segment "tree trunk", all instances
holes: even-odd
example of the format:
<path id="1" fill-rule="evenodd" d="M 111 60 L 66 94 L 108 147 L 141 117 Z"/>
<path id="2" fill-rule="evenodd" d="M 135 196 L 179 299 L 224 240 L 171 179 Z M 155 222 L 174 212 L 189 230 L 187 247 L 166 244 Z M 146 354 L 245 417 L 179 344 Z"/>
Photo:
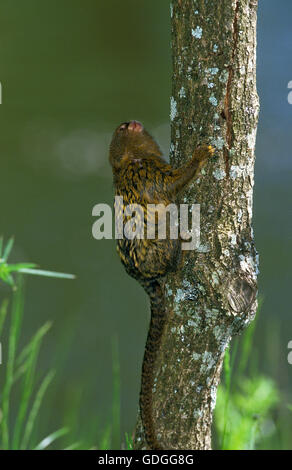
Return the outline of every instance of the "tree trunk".
<path id="1" fill-rule="evenodd" d="M 249 324 L 254 317 L 257 305 L 256 297 L 257 259 L 252 230 L 252 206 L 254 171 L 254 152 L 258 112 L 258 98 L 256 90 L 256 22 L 257 0 L 174 0 L 171 5 L 173 66 L 173 95 L 171 99 L 171 122 L 172 128 L 171 161 L 176 167 L 190 158 L 195 147 L 202 143 L 212 144 L 216 149 L 216 157 L 206 165 L 199 179 L 191 185 L 183 195 L 181 202 L 200 204 L 201 220 L 201 239 L 198 249 L 187 253 L 183 269 L 167 279 L 166 288 L 168 316 L 160 354 L 155 369 L 156 380 L 153 395 L 154 418 L 158 436 L 165 449 L 210 449 L 212 414 L 214 408 L 224 353 L 232 337 Z M 136 430 L 135 448 L 147 448 L 139 419 Z"/>

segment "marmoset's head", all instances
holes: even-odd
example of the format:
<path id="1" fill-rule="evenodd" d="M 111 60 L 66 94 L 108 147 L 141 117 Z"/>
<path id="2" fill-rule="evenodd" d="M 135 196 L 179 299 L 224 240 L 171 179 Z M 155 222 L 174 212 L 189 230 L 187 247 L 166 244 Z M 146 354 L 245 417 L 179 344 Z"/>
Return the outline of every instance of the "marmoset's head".
<path id="1" fill-rule="evenodd" d="M 113 135 L 110 147 L 110 154 L 109 159 L 111 164 L 115 169 L 122 165 L 124 160 L 144 158 L 151 156 L 161 156 L 162 154 L 159 147 L 149 133 L 146 131 L 141 123 L 133 120 L 133 121 L 123 123 L 118 126 Z"/>

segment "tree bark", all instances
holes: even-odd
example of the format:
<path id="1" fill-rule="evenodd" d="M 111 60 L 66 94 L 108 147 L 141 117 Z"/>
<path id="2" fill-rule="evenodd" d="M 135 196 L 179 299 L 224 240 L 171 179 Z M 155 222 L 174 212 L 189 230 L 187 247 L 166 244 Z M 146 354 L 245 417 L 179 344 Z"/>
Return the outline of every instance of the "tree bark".
<path id="1" fill-rule="evenodd" d="M 171 5 L 173 66 L 173 95 L 171 99 L 171 162 L 177 167 L 190 158 L 195 147 L 203 143 L 212 144 L 216 149 L 216 157 L 206 165 L 199 179 L 191 185 L 183 195 L 181 202 L 200 204 L 201 220 L 201 237 L 198 249 L 187 253 L 183 269 L 166 280 L 166 299 L 169 311 L 160 354 L 155 369 L 156 382 L 153 390 L 154 418 L 158 437 L 165 449 L 210 449 L 212 417 L 225 349 L 233 336 L 242 330 L 253 320 L 257 305 L 257 256 L 254 244 L 252 226 L 252 207 L 254 172 L 254 152 L 259 104 L 256 89 L 256 22 L 257 0 L 174 0 Z M 134 440 L 135 448 L 147 448 L 139 419 Z"/>

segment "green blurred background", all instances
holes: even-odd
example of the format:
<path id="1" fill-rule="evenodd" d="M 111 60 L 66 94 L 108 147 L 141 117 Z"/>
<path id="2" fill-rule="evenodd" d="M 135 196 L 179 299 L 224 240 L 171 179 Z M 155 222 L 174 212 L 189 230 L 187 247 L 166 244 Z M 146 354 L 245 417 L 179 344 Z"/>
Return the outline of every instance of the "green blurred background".
<path id="1" fill-rule="evenodd" d="M 39 421 L 39 429 L 45 434 L 65 423 L 78 434 L 90 433 L 98 438 L 111 414 L 113 381 L 112 366 L 112 339 L 117 338 L 121 378 L 121 432 L 131 431 L 135 423 L 138 401 L 141 365 L 149 317 L 146 297 L 137 283 L 126 275 L 116 255 L 114 241 L 92 239 L 92 206 L 100 202 L 112 204 L 113 193 L 111 172 L 107 159 L 108 147 L 112 131 L 123 120 L 140 119 L 157 139 L 167 154 L 169 144 L 169 101 L 171 86 L 170 20 L 168 0 L 119 1 L 115 0 L 28 0 L 24 1 L 0 0 L 0 78 L 3 96 L 0 113 L 0 234 L 17 238 L 11 261 L 35 261 L 43 268 L 77 274 L 75 282 L 30 277 L 26 283 L 25 321 L 22 338 L 24 344 L 34 331 L 49 318 L 55 323 L 45 342 L 38 367 L 40 372 L 57 365 L 57 376 L 47 394 Z M 259 286 L 264 302 L 256 334 L 257 360 L 261 371 L 276 381 L 283 395 L 291 402 L 292 366 L 287 363 L 288 341 L 292 339 L 291 294 L 291 144 L 292 106 L 288 104 L 288 82 L 292 80 L 291 1 L 260 0 L 258 20 L 258 89 L 261 105 L 257 144 L 254 227 L 260 258 Z M 9 291 L 1 282 L 0 299 Z"/>

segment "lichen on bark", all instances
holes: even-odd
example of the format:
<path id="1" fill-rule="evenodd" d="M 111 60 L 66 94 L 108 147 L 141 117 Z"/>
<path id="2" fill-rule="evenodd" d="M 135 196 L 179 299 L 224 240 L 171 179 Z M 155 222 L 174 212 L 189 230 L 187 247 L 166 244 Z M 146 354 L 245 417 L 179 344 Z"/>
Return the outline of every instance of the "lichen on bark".
<path id="1" fill-rule="evenodd" d="M 254 244 L 252 225 L 252 206 L 254 175 L 254 153 L 259 104 L 256 88 L 256 22 L 257 0 L 174 0 L 171 5 L 173 68 L 173 87 L 171 101 L 171 161 L 176 167 L 191 157 L 193 149 L 198 145 L 204 143 L 212 144 L 216 149 L 216 156 L 203 170 L 200 179 L 193 183 L 182 196 L 182 202 L 200 204 L 201 220 L 201 235 L 200 246 L 196 251 L 187 253 L 183 269 L 166 280 L 166 298 L 169 312 L 160 353 L 156 366 L 156 379 L 153 392 L 154 414 L 158 437 L 166 449 L 210 449 L 212 417 L 225 349 L 233 336 L 241 331 L 253 320 L 257 305 L 257 255 Z M 135 438 L 135 448 L 146 448 L 140 421 L 138 421 Z"/>

